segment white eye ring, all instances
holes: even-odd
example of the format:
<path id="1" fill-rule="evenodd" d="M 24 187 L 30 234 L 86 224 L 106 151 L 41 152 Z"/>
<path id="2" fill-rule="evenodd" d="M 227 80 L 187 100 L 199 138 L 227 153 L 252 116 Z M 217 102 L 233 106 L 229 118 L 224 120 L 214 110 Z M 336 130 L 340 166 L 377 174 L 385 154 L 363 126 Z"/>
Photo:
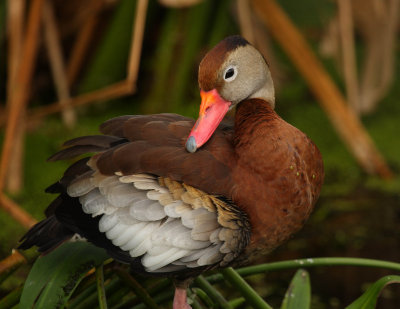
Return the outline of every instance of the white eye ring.
<path id="1" fill-rule="evenodd" d="M 227 67 L 223 75 L 224 80 L 228 82 L 229 82 L 233 81 L 236 77 L 238 73 L 237 67 L 233 65 L 231 65 Z"/>

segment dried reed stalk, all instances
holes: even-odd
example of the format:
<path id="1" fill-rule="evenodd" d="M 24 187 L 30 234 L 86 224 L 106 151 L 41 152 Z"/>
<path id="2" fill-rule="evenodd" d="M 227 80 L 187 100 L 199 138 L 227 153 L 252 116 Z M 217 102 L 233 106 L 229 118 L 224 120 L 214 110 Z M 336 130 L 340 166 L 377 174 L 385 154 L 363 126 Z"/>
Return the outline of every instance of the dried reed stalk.
<path id="1" fill-rule="evenodd" d="M 75 97 L 71 98 L 70 103 L 71 108 L 89 104 L 98 101 L 103 101 L 117 98 L 134 93 L 136 90 L 136 82 L 139 69 L 141 48 L 143 37 L 146 13 L 148 0 L 139 0 L 137 5 L 136 16 L 134 23 L 133 39 L 132 40 L 129 58 L 128 67 L 127 79 L 122 81 L 95 91 Z M 56 102 L 46 106 L 36 108 L 32 111 L 29 112 L 29 116 L 27 122 L 37 121 L 43 117 L 55 113 L 60 112 L 62 109 L 57 102 Z M 5 119 L 4 117 L 0 117 L 0 126 L 4 123 Z"/>
<path id="2" fill-rule="evenodd" d="M 7 172 L 12 156 L 12 149 L 20 121 L 27 104 L 30 82 L 33 74 L 33 70 L 37 51 L 38 35 L 39 31 L 43 0 L 32 0 L 29 13 L 25 38 L 24 45 L 22 52 L 21 60 L 15 80 L 15 87 L 12 88 L 11 100 L 9 104 L 8 118 L 0 164 L 0 193 L 4 189 Z"/>
<path id="3" fill-rule="evenodd" d="M 10 95 L 13 91 L 13 89 L 19 66 L 21 55 L 23 43 L 24 31 L 24 20 L 25 4 L 25 0 L 8 0 L 7 5 L 7 21 L 8 43 L 8 54 L 7 61 L 8 65 L 7 82 L 7 94 Z"/>
<path id="4" fill-rule="evenodd" d="M 357 67 L 355 53 L 354 31 L 352 13 L 352 3 L 348 0 L 338 0 L 339 34 L 340 34 L 343 68 L 344 77 L 346 86 L 347 98 L 348 102 L 355 112 L 358 113 L 360 106 L 358 86 Z"/>
<path id="5" fill-rule="evenodd" d="M 241 35 L 252 44 L 255 45 L 255 41 L 256 41 L 253 24 L 252 15 L 253 15 L 249 1 L 250 0 L 237 0 L 237 11 L 240 29 L 241 31 Z"/>
<path id="6" fill-rule="evenodd" d="M 363 1 L 354 1 L 354 13 L 360 24 L 360 29 L 366 43 L 366 54 L 362 69 L 361 90 L 360 92 L 361 100 L 360 112 L 365 113 L 369 113 L 373 111 L 378 103 L 384 96 L 391 85 L 393 81 L 395 64 L 395 49 L 396 35 L 398 31 L 400 4 L 400 0 L 376 1 L 370 0 L 370 6 Z M 361 6 L 364 10 L 365 6 L 370 9 L 369 14 L 358 10 Z"/>
<path id="7" fill-rule="evenodd" d="M 0 192 L 0 206 L 18 222 L 27 229 L 31 227 L 38 222 L 37 221 L 36 219 L 35 219 L 28 213 L 24 210 L 17 204 L 10 199 L 3 193 Z"/>
<path id="8" fill-rule="evenodd" d="M 21 124 L 17 127 L 13 141 L 11 152 L 11 156 L 6 177 L 6 189 L 9 193 L 13 194 L 17 194 L 22 190 L 24 181 L 24 165 L 25 143 L 25 133 L 26 127 L 25 123 L 26 115 L 26 111 L 23 111 L 23 115 L 21 115 Z"/>
<path id="9" fill-rule="evenodd" d="M 7 59 L 8 63 L 7 84 L 7 102 L 8 108 L 12 101 L 11 97 L 14 92 L 15 83 L 21 57 L 23 44 L 24 30 L 25 4 L 25 0 L 9 0 L 7 4 L 7 20 L 8 42 L 8 55 Z M 23 159 L 24 149 L 23 145 L 24 141 L 24 135 L 25 127 L 21 124 L 17 129 L 11 151 L 11 155 L 12 159 L 9 164 L 7 172 L 6 181 L 7 190 L 12 193 L 17 193 L 22 189 L 23 181 Z"/>
<path id="10" fill-rule="evenodd" d="M 129 57 L 127 71 L 127 82 L 136 85 L 137 78 L 140 64 L 140 58 L 143 41 L 146 17 L 148 4 L 148 0 L 138 0 L 136 11 L 132 34 L 130 54 Z"/>
<path id="11" fill-rule="evenodd" d="M 352 110 L 346 105 L 345 100 L 336 86 L 308 45 L 298 29 L 293 24 L 285 13 L 274 0 L 252 0 L 256 12 L 258 12 L 272 34 L 286 52 L 305 79 L 326 112 L 333 125 L 361 166 L 370 174 L 377 174 L 386 179 L 390 179 L 393 175 L 382 156 L 376 148 L 373 142 Z"/>
<path id="12" fill-rule="evenodd" d="M 30 227 L 37 222 L 16 204 L 2 193 L 5 184 L 6 170 L 9 164 L 11 157 L 11 151 L 17 128 L 20 123 L 23 111 L 26 107 L 28 87 L 33 73 L 34 62 L 37 50 L 38 35 L 42 9 L 44 0 L 32 0 L 27 26 L 26 37 L 24 45 L 21 64 L 16 79 L 16 86 L 19 90 L 12 99 L 9 111 L 3 150 L 0 165 L 0 206 L 20 223 L 24 226 Z M 133 93 L 136 89 L 136 83 L 142 43 L 148 0 L 139 0 L 137 6 L 137 17 L 134 22 L 134 31 L 130 54 L 128 69 L 128 78 L 125 80 L 106 87 L 102 89 L 78 96 L 70 100 L 70 104 L 71 108 L 87 104 L 92 102 L 112 99 Z M 45 116 L 62 110 L 63 106 L 57 102 L 48 106 L 37 108 L 34 112 L 30 112 L 29 120 L 37 120 Z M 5 121 L 6 117 L 0 120 Z"/>
<path id="13" fill-rule="evenodd" d="M 94 102 L 103 101 L 119 98 L 132 93 L 136 90 L 135 85 L 131 84 L 125 80 L 95 91 L 85 94 L 84 94 L 71 98 L 70 102 L 70 106 L 73 108 L 89 104 Z M 62 110 L 62 106 L 57 102 L 55 102 L 49 105 L 35 108 L 30 111 L 29 116 L 27 120 L 28 124 L 33 121 L 37 121 L 44 117 L 54 113 L 60 112 Z"/>
<path id="14" fill-rule="evenodd" d="M 241 33 L 243 37 L 244 37 L 261 52 L 266 59 L 268 59 L 268 63 L 274 82 L 275 89 L 279 89 L 283 79 L 284 79 L 284 73 L 277 60 L 271 44 L 270 36 L 267 30 L 262 22 L 258 17 L 253 11 L 251 6 L 249 0 L 237 0 L 237 11 Z"/>
<path id="15" fill-rule="evenodd" d="M 0 261 L 0 277 L 4 277 L 2 276 L 6 273 L 8 273 L 22 264 L 26 263 L 27 261 L 25 257 L 16 250 L 12 250 L 12 254 Z"/>
<path id="16" fill-rule="evenodd" d="M 93 0 L 88 4 L 91 8 L 92 14 L 86 19 L 84 23 L 81 27 L 81 29 L 77 35 L 68 64 L 67 69 L 67 78 L 69 86 L 73 85 L 79 73 L 85 58 L 87 50 L 90 46 L 90 43 L 99 20 L 99 14 L 103 5 L 103 1 Z"/>
<path id="17" fill-rule="evenodd" d="M 70 105 L 70 94 L 65 67 L 60 39 L 54 14 L 53 6 L 51 1 L 46 0 L 43 9 L 43 20 L 45 36 L 45 42 L 48 53 L 51 69 L 59 102 L 62 107 L 61 112 L 64 125 L 68 128 L 72 128 L 76 122 L 76 114 Z"/>
<path id="18" fill-rule="evenodd" d="M 400 17 L 400 0 L 389 0 L 388 7 L 388 15 L 385 34 L 384 32 L 383 43 L 384 47 L 382 52 L 383 56 L 382 73 L 382 77 L 381 82 L 377 90 L 380 98 L 384 96 L 387 90 L 392 83 L 394 75 L 395 67 L 395 58 L 396 42 L 398 30 L 399 21 Z"/>

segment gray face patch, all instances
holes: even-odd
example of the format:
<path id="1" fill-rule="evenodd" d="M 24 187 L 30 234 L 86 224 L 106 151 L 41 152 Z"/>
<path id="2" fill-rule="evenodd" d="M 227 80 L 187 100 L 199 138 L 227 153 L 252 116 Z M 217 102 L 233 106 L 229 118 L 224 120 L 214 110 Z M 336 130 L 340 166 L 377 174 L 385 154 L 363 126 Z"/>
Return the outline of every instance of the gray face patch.
<path id="1" fill-rule="evenodd" d="M 220 89 L 220 95 L 226 100 L 236 104 L 243 100 L 251 98 L 259 98 L 267 101 L 274 107 L 275 98 L 273 81 L 268 67 L 263 57 L 255 48 L 250 45 L 241 46 L 230 53 L 218 71 L 217 84 L 221 84 Z M 230 72 L 233 68 L 235 72 Z"/>

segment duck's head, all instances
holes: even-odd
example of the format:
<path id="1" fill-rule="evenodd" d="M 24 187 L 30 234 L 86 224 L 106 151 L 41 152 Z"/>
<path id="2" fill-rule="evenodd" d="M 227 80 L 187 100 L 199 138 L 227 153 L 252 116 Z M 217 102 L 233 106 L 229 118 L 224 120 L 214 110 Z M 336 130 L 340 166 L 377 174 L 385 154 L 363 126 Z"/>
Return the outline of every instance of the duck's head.
<path id="1" fill-rule="evenodd" d="M 198 79 L 202 101 L 201 102 L 199 117 L 188 138 L 186 144 L 186 149 L 190 152 L 194 152 L 200 147 L 207 142 L 226 114 L 231 108 L 244 100 L 252 98 L 257 98 L 265 100 L 274 108 L 275 102 L 273 81 L 267 64 L 264 58 L 256 49 L 240 36 L 231 36 L 226 38 L 219 43 L 210 51 L 206 55 L 201 62 L 199 68 Z"/>

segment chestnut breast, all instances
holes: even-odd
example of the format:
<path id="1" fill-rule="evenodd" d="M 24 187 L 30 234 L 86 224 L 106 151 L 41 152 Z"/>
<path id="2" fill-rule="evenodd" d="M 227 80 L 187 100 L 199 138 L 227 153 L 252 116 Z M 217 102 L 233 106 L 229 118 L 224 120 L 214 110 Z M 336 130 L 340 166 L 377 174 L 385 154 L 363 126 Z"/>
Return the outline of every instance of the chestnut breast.
<path id="1" fill-rule="evenodd" d="M 237 110 L 235 125 L 235 149 L 237 156 L 237 162 L 232 174 L 235 186 L 232 197 L 233 201 L 249 215 L 252 231 L 250 248 L 255 248 L 262 253 L 272 250 L 301 228 L 310 214 L 318 197 L 324 175 L 322 159 L 319 151 L 312 141 L 303 133 L 280 118 L 267 103 L 261 100 L 252 99 L 241 103 Z"/>

